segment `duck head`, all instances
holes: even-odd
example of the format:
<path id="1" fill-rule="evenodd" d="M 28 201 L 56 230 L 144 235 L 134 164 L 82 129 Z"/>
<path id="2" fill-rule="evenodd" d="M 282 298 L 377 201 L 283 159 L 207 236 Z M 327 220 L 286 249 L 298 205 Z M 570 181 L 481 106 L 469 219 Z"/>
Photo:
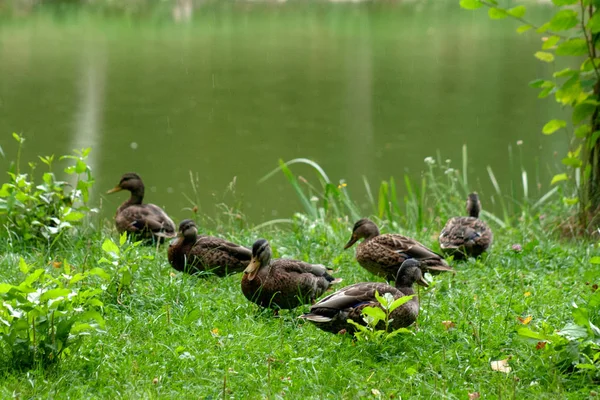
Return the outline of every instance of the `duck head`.
<path id="1" fill-rule="evenodd" d="M 196 225 L 194 221 L 190 219 L 186 219 L 181 221 L 179 225 L 179 236 L 183 238 L 186 241 L 197 241 L 198 230 Z"/>
<path id="2" fill-rule="evenodd" d="M 473 192 L 468 195 L 466 206 L 466 209 L 469 216 L 472 217 L 478 218 L 481 210 L 481 205 L 477 192 Z"/>
<path id="3" fill-rule="evenodd" d="M 248 267 L 244 270 L 244 274 L 248 274 L 247 278 L 250 282 L 254 279 L 261 268 L 269 265 L 271 259 L 272 253 L 270 246 L 267 240 L 263 239 L 259 239 L 253 244 L 252 251 L 252 257 Z"/>
<path id="4" fill-rule="evenodd" d="M 408 287 L 412 287 L 414 283 L 416 283 L 422 286 L 427 287 L 429 286 L 423 277 L 419 261 L 415 259 L 406 259 L 402 264 L 398 271 L 396 276 L 395 285 L 397 288 Z"/>
<path id="5" fill-rule="evenodd" d="M 112 189 L 107 192 L 107 194 L 118 192 L 122 190 L 126 190 L 131 192 L 132 196 L 143 198 L 144 194 L 144 185 L 141 178 L 138 174 L 134 173 L 125 173 L 121 178 L 119 184 Z"/>
<path id="6" fill-rule="evenodd" d="M 344 249 L 348 249 L 350 247 L 360 239 L 363 238 L 368 240 L 379 235 L 380 233 L 378 228 L 376 224 L 367 218 L 363 218 L 356 222 L 353 228 L 352 236 L 351 237 L 344 247 Z"/>

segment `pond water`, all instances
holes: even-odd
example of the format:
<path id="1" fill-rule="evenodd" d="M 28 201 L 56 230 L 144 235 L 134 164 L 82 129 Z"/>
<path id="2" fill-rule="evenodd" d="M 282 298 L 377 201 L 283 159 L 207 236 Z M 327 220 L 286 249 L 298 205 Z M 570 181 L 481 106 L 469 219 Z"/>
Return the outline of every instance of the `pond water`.
<path id="1" fill-rule="evenodd" d="M 44 9 L 0 19 L 0 143 L 6 156 L 0 163 L 4 170 L 17 151 L 11 132 L 21 132 L 27 140 L 22 159 L 35 160 L 39 154 L 64 154 L 74 148 L 92 147 L 91 163 L 96 179 L 94 200 L 110 216 L 126 195 L 104 196 L 124 172 L 137 171 L 147 184 L 146 200 L 164 206 L 176 221 L 191 215 L 185 208 L 198 201 L 202 211 L 211 215 L 222 211 L 215 204 L 241 202 L 243 212 L 255 223 L 287 217 L 302 206 L 282 174 L 259 184 L 257 180 L 276 167 L 279 159 L 309 158 L 320 164 L 334 181 L 344 178 L 353 197 L 366 208 L 363 175 L 374 185 L 393 175 L 399 180 L 405 172 L 416 178 L 425 167 L 423 159 L 438 153 L 459 168 L 463 143 L 468 145 L 471 189 L 492 194 L 486 167 L 491 165 L 502 188 L 518 178 L 521 164 L 530 174 L 531 192 L 537 193 L 538 180 L 546 191 L 557 162 L 552 152 L 562 153 L 567 146 L 564 136 L 543 137 L 540 129 L 547 120 L 561 115 L 551 99 L 537 100 L 537 91 L 527 86 L 528 81 L 551 74 L 549 68 L 531 55 L 540 47 L 538 34 L 516 35 L 513 21 L 489 21 L 486 12 L 462 11 L 454 0 L 429 2 L 389 2 L 373 4 L 343 4 L 292 2 L 272 4 L 233 2 L 211 3 L 193 7 L 152 9 L 133 15 L 90 9 Z M 522 140 L 522 156 L 511 176 L 507 148 Z M 317 176 L 306 166 L 293 166 L 291 170 L 312 180 Z M 528 7 L 534 18 L 550 13 L 544 5 Z M 189 179 L 192 175 L 197 184 L 196 194 Z M 231 182 L 235 180 L 235 194 L 228 192 Z"/>

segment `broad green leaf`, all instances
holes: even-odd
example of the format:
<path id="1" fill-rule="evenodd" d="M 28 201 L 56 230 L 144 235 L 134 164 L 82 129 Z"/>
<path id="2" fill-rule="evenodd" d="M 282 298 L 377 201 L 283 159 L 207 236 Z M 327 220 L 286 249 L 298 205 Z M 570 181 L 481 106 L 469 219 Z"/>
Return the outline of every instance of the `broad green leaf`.
<path id="1" fill-rule="evenodd" d="M 578 168 L 582 166 L 582 162 L 579 158 L 573 157 L 566 157 L 561 160 L 561 161 L 563 165 L 569 166 L 574 168 Z"/>
<path id="2" fill-rule="evenodd" d="M 550 62 L 554 61 L 554 55 L 551 53 L 539 51 L 534 54 L 534 56 L 537 58 L 545 62 Z"/>
<path id="3" fill-rule="evenodd" d="M 385 340 L 388 340 L 394 337 L 399 334 L 413 334 L 414 336 L 414 332 L 406 328 L 400 328 L 390 333 L 386 336 Z"/>
<path id="4" fill-rule="evenodd" d="M 596 11 L 588 21 L 587 26 L 587 28 L 591 30 L 592 33 L 596 33 L 600 32 L 600 13 Z"/>
<path id="5" fill-rule="evenodd" d="M 549 28 L 550 30 L 550 23 L 548 22 L 544 24 L 535 30 L 539 33 L 545 33 Z"/>
<path id="6" fill-rule="evenodd" d="M 531 25 L 522 25 L 516 29 L 516 32 L 520 34 L 525 32 L 533 28 Z"/>
<path id="7" fill-rule="evenodd" d="M 415 295 L 407 295 L 409 296 L 404 296 L 397 299 L 393 302 L 389 308 L 389 311 L 390 313 L 394 311 L 395 309 L 411 300 Z"/>
<path id="8" fill-rule="evenodd" d="M 568 177 L 566 173 L 561 173 L 563 174 L 558 174 L 553 177 L 551 183 L 551 185 L 561 181 L 568 180 Z"/>
<path id="9" fill-rule="evenodd" d="M 572 39 L 559 44 L 556 50 L 556 55 L 563 56 L 579 56 L 588 54 L 588 46 L 586 40 L 581 38 L 575 38 L 577 39 Z"/>
<path id="10" fill-rule="evenodd" d="M 587 364 L 578 363 L 580 364 L 576 364 L 575 367 L 581 369 L 586 369 L 595 370 L 598 368 L 593 364 Z"/>
<path id="11" fill-rule="evenodd" d="M 557 332 L 558 335 L 566 337 L 567 339 L 574 340 L 587 337 L 588 333 L 586 328 L 580 326 L 572 323 L 567 324 L 567 325 Z"/>
<path id="12" fill-rule="evenodd" d="M 372 324 L 376 325 L 375 321 L 379 322 L 380 321 L 385 320 L 386 316 L 385 312 L 380 308 L 378 307 L 364 307 L 361 314 L 372 317 L 374 319 L 374 323 Z"/>
<path id="13" fill-rule="evenodd" d="M 544 125 L 543 130 L 542 128 L 542 133 L 549 135 L 561 128 L 566 127 L 566 121 L 562 120 L 554 119 Z"/>
<path id="14" fill-rule="evenodd" d="M 42 294 L 40 298 L 40 301 L 44 301 L 54 299 L 61 297 L 65 297 L 71 293 L 71 290 L 66 288 L 54 288 L 56 289 L 51 289 Z"/>
<path id="15" fill-rule="evenodd" d="M 86 277 L 81 273 L 76 273 L 69 281 L 69 286 L 73 285 L 75 283 L 80 281 L 84 279 Z"/>
<path id="16" fill-rule="evenodd" d="M 586 124 L 579 126 L 574 132 L 575 136 L 579 138 L 584 138 L 588 136 L 591 132 L 591 128 L 590 125 Z"/>
<path id="17" fill-rule="evenodd" d="M 88 273 L 91 275 L 99 276 L 101 278 L 105 280 L 110 280 L 111 278 L 109 274 L 103 269 L 98 267 L 91 269 Z"/>
<path id="18" fill-rule="evenodd" d="M 81 212 L 77 211 L 70 211 L 61 218 L 65 221 L 70 222 L 74 222 L 79 221 L 84 218 L 85 214 Z"/>
<path id="19" fill-rule="evenodd" d="M 595 256 L 591 258 L 590 261 L 591 264 L 600 264 L 600 256 Z"/>
<path id="20" fill-rule="evenodd" d="M 105 252 L 113 254 L 117 256 L 121 253 L 118 246 L 113 242 L 109 239 L 105 239 L 104 243 L 102 244 L 102 248 Z"/>
<path id="21" fill-rule="evenodd" d="M 23 257 L 20 257 L 19 262 L 19 268 L 22 273 L 27 274 L 30 270 L 31 267 L 26 263 Z"/>
<path id="22" fill-rule="evenodd" d="M 491 20 L 492 19 L 503 19 L 507 17 L 508 15 L 506 11 L 506 10 L 500 8 L 492 7 L 488 9 L 488 14 Z"/>
<path id="23" fill-rule="evenodd" d="M 132 276 L 131 271 L 127 269 L 128 270 L 123 271 L 123 272 L 120 283 L 124 286 L 128 286 L 131 284 L 132 280 Z"/>
<path id="24" fill-rule="evenodd" d="M 565 69 L 558 71 L 553 74 L 553 77 L 561 77 L 572 76 L 580 73 L 577 71 L 575 71 L 569 68 L 565 68 Z"/>
<path id="25" fill-rule="evenodd" d="M 5 283 L 0 283 L 0 293 L 7 293 L 12 287 L 13 289 L 13 285 L 12 285 Z"/>
<path id="26" fill-rule="evenodd" d="M 570 198 L 564 197 L 563 196 L 562 200 L 564 204 L 571 206 L 573 206 L 579 203 L 579 198 L 577 197 Z"/>
<path id="27" fill-rule="evenodd" d="M 471 10 L 477 9 L 483 6 L 482 2 L 479 0 L 460 0 L 460 7 Z"/>
<path id="28" fill-rule="evenodd" d="M 526 7 L 522 5 L 511 8 L 511 9 L 508 10 L 508 14 L 516 18 L 521 18 L 525 15 L 526 11 Z"/>
<path id="29" fill-rule="evenodd" d="M 530 338 L 542 341 L 547 339 L 546 338 L 543 334 L 536 332 L 535 332 L 528 328 L 523 327 L 516 330 L 518 335 L 523 337 Z"/>
<path id="30" fill-rule="evenodd" d="M 573 109 L 572 120 L 574 124 L 578 124 L 585 119 L 590 117 L 596 109 L 598 105 L 596 105 L 591 102 L 586 101 L 580 104 L 579 104 Z"/>
<path id="31" fill-rule="evenodd" d="M 538 94 L 538 98 L 544 98 L 546 97 L 554 91 L 554 88 L 552 87 L 547 87 Z"/>
<path id="32" fill-rule="evenodd" d="M 126 243 L 127 239 L 127 233 L 125 230 L 120 236 L 120 246 L 122 246 Z"/>
<path id="33" fill-rule="evenodd" d="M 535 88 L 543 87 L 542 86 L 545 81 L 546 82 L 545 80 L 541 79 L 536 79 L 536 80 L 529 82 L 529 86 Z"/>
<path id="34" fill-rule="evenodd" d="M 578 0 L 552 0 L 553 3 L 557 6 L 563 6 L 576 4 L 580 1 Z"/>
<path id="35" fill-rule="evenodd" d="M 578 103 L 584 101 L 588 95 L 582 92 L 579 76 L 575 75 L 570 78 L 563 84 L 561 88 L 556 91 L 555 94 L 556 101 L 564 105 L 570 105 L 573 103 Z"/>
<path id="36" fill-rule="evenodd" d="M 578 24 L 579 20 L 579 16 L 577 12 L 569 9 L 558 11 L 550 21 L 548 26 L 550 30 L 555 31 L 560 31 L 567 30 L 573 28 Z"/>
<path id="37" fill-rule="evenodd" d="M 551 49 L 553 47 L 560 41 L 560 37 L 558 36 L 551 36 L 545 40 L 542 45 L 542 49 L 547 50 L 547 49 Z"/>
<path id="38" fill-rule="evenodd" d="M 600 68 L 600 58 L 594 58 L 593 62 L 590 58 L 589 58 L 586 58 L 584 62 L 582 64 L 580 68 L 581 72 L 590 72 L 594 70 L 594 67 L 598 68 L 599 66 Z"/>

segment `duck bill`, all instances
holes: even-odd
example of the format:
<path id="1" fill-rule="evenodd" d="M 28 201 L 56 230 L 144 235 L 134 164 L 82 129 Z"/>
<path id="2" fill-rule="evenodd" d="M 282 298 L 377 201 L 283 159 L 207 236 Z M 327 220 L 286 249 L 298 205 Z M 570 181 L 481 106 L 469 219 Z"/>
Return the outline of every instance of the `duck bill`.
<path id="1" fill-rule="evenodd" d="M 357 237 L 352 236 L 350 240 L 348 241 L 344 247 L 344 251 L 345 250 L 349 248 L 353 245 L 355 244 L 358 239 Z"/>
<path id="2" fill-rule="evenodd" d="M 421 286 L 428 287 L 429 285 L 425 279 L 421 276 L 420 278 L 416 280 L 416 283 Z"/>
<path id="3" fill-rule="evenodd" d="M 119 186 L 117 186 L 112 189 L 106 192 L 106 194 L 110 194 L 118 192 L 122 190 L 123 189 Z"/>
<path id="4" fill-rule="evenodd" d="M 250 281 L 254 280 L 260 268 L 260 264 L 259 261 L 254 258 L 252 258 L 252 259 L 248 266 L 244 271 L 244 274 L 247 274 L 247 279 Z"/>

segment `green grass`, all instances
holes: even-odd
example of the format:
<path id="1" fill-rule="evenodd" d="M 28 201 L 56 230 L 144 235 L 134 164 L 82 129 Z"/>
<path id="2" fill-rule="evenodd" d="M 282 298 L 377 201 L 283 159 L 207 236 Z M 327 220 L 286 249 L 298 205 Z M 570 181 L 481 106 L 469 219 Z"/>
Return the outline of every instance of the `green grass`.
<path id="1" fill-rule="evenodd" d="M 536 351 L 536 342 L 519 337 L 515 331 L 522 326 L 517 317 L 533 316 L 529 326 L 534 331 L 544 323 L 559 328 L 571 320 L 571 302 L 580 303 L 591 295 L 589 283 L 599 283 L 598 267 L 588 262 L 598 251 L 596 246 L 588 243 L 562 244 L 546 238 L 543 229 L 524 231 L 496 228 L 497 240 L 489 256 L 457 265 L 458 274 L 437 276 L 431 288 L 421 294 L 421 314 L 413 335 L 402 335 L 382 344 L 353 341 L 350 337 L 328 334 L 297 318 L 307 307 L 281 312 L 278 318 L 248 302 L 240 292 L 240 273 L 223 279 L 212 277 L 201 279 L 174 272 L 166 260 L 166 248 L 143 247 L 139 253 L 156 256 L 153 260 L 143 260 L 134 277 L 133 291 L 123 294 L 119 301 L 107 295 L 104 310 L 107 332 L 87 337 L 79 351 L 46 370 L 16 371 L 9 368 L 7 348 L 0 363 L 0 398 L 189 398 L 425 398 L 467 398 L 468 393 L 479 392 L 484 398 L 586 398 L 597 386 L 585 371 L 564 372 L 550 361 L 545 349 Z M 355 263 L 353 251 L 341 251 L 352 225 L 344 220 L 327 222 L 299 217 L 283 230 L 223 232 L 217 233 L 248 246 L 261 235 L 272 241 L 276 257 L 291 257 L 324 264 L 336 270 L 335 275 L 344 278 L 342 285 L 377 279 Z M 3 243 L 0 259 L 0 281 L 15 283 L 23 278 L 18 267 L 18 255 L 25 254 L 26 260 L 51 269 L 50 261 L 66 258 L 77 268 L 94 268 L 102 255 L 101 244 L 107 235 L 117 236 L 113 231 L 90 229 L 75 241 L 50 252 L 33 248 L 12 248 Z M 433 223 L 421 232 L 403 231 L 430 245 L 440 224 Z M 489 362 L 510 357 L 511 374 L 491 370 Z M 521 254 L 510 249 L 514 242 L 524 245 Z M 447 331 L 441 321 L 454 321 L 455 328 Z"/>

